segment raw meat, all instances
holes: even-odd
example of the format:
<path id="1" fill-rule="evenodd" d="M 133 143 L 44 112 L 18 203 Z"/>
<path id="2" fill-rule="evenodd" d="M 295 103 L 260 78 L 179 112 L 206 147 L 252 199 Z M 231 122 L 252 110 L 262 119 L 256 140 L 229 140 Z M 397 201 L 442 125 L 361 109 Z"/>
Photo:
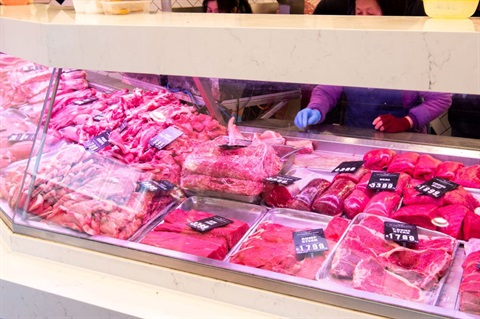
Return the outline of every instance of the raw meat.
<path id="1" fill-rule="evenodd" d="M 436 230 L 436 226 L 432 224 L 432 219 L 439 216 L 438 213 L 438 207 L 435 205 L 428 204 L 430 205 L 416 205 L 404 206 L 399 209 L 391 214 L 390 217 L 397 220 L 407 223 L 433 230 Z"/>
<path id="2" fill-rule="evenodd" d="M 365 215 L 358 224 L 361 225 L 367 228 L 372 231 L 377 232 L 383 235 L 384 235 L 384 220 L 381 218 L 375 215 Z"/>
<path id="3" fill-rule="evenodd" d="M 370 173 L 365 174 L 356 185 L 355 188 L 355 189 L 360 190 L 364 192 L 370 197 L 374 195 L 375 194 L 375 190 L 368 188 L 368 183 L 371 177 L 372 172 L 368 172 Z"/>
<path id="4" fill-rule="evenodd" d="M 313 210 L 319 213 L 328 215 L 333 216 L 338 216 L 342 214 L 343 210 L 344 201 L 350 194 L 353 190 L 355 186 L 353 182 L 347 179 L 338 179 L 322 194 L 317 196 L 314 200 L 312 207 Z"/>
<path id="5" fill-rule="evenodd" d="M 465 251 L 467 255 L 465 260 L 462 265 L 463 271 L 462 280 L 459 289 L 459 310 L 470 313 L 480 315 L 480 272 L 477 265 L 480 264 L 480 250 L 479 246 L 472 248 L 469 241 L 466 245 Z M 473 243 L 475 240 L 472 240 Z"/>
<path id="6" fill-rule="evenodd" d="M 262 143 L 270 145 L 285 145 L 286 140 L 285 139 L 282 135 L 277 132 L 271 131 L 272 130 L 267 130 L 260 134 L 256 132 L 253 134 L 252 139 L 252 144 L 262 144 Z"/>
<path id="7" fill-rule="evenodd" d="M 195 191 L 210 191 L 227 193 L 250 196 L 257 196 L 261 194 L 264 189 L 264 183 L 262 182 L 231 178 L 217 177 L 188 173 L 181 177 L 181 187 L 188 190 Z"/>
<path id="8" fill-rule="evenodd" d="M 367 259 L 360 261 L 356 267 L 353 276 L 353 287 L 356 289 L 367 291 L 384 295 L 408 300 L 418 302 L 422 302 L 424 299 L 421 289 L 412 284 L 405 279 L 387 270 L 373 258 L 367 258 Z"/>
<path id="9" fill-rule="evenodd" d="M 440 249 L 444 250 L 451 255 L 453 254 L 456 244 L 456 240 L 451 237 L 443 236 L 445 237 L 435 236 L 432 237 L 420 234 L 418 236 L 419 242 L 410 246 L 416 250 Z"/>
<path id="10" fill-rule="evenodd" d="M 324 230 L 325 237 L 330 240 L 337 242 L 343 234 L 347 228 L 349 224 L 348 220 L 341 217 L 333 217 L 332 219 Z"/>
<path id="11" fill-rule="evenodd" d="M 290 140 L 285 142 L 286 145 L 294 147 L 298 149 L 301 149 L 296 153 L 299 154 L 310 154 L 314 151 L 314 147 L 312 141 L 310 140 Z"/>
<path id="12" fill-rule="evenodd" d="M 462 205 L 472 211 L 476 208 L 480 206 L 480 203 L 475 199 L 471 193 L 466 190 L 461 186 L 458 186 L 455 190 L 449 191 L 443 196 L 443 205 L 450 205 L 457 204 Z"/>
<path id="13" fill-rule="evenodd" d="M 399 178 L 395 187 L 395 188 L 394 192 L 398 194 L 398 195 L 402 195 L 403 194 L 403 190 L 410 184 L 411 178 L 409 175 L 404 173 L 400 173 L 399 176 Z"/>
<path id="14" fill-rule="evenodd" d="M 363 166 L 359 167 L 354 173 L 340 173 L 336 175 L 335 176 L 333 180 L 334 181 L 341 178 L 349 179 L 350 180 L 356 184 L 367 174 L 371 171 Z"/>
<path id="15" fill-rule="evenodd" d="M 355 189 L 345 200 L 343 209 L 346 217 L 352 219 L 357 215 L 362 212 L 370 200 L 372 198 L 366 194 L 363 190 Z"/>
<path id="16" fill-rule="evenodd" d="M 418 153 L 410 152 L 404 152 L 406 153 L 397 154 L 393 159 L 387 169 L 388 172 L 405 173 L 413 176 L 413 172 L 420 155 Z"/>
<path id="17" fill-rule="evenodd" d="M 223 227 L 214 228 L 209 231 L 201 233 L 194 230 L 186 224 L 187 223 L 214 216 L 208 212 L 193 210 L 186 211 L 179 209 L 175 209 L 166 215 L 162 223 L 156 227 L 139 242 L 159 247 L 179 251 L 199 256 L 221 260 L 225 257 L 228 252 L 241 238 L 249 229 L 248 224 L 239 220 L 231 219 L 233 222 Z"/>
<path id="18" fill-rule="evenodd" d="M 465 187 L 478 188 L 480 189 L 480 164 L 476 164 L 478 165 L 474 165 L 458 169 L 457 173 L 453 181 L 458 184 Z"/>
<path id="19" fill-rule="evenodd" d="M 311 211 L 312 207 L 312 203 L 316 196 L 320 195 L 332 184 L 326 180 L 321 178 L 317 178 L 310 181 L 299 193 L 295 195 L 286 203 L 286 207 L 294 209 L 302 210 L 307 211 Z M 284 196 L 287 198 L 289 196 Z"/>
<path id="20" fill-rule="evenodd" d="M 394 157 L 396 153 L 390 149 L 375 149 L 377 150 L 372 150 L 368 152 L 364 155 L 363 160 L 365 161 L 364 166 L 369 169 L 374 170 L 383 170 L 387 168 Z"/>
<path id="21" fill-rule="evenodd" d="M 286 186 L 273 183 L 267 183 L 264 188 L 262 193 L 262 197 L 266 204 L 272 207 L 288 207 L 288 202 L 292 201 L 294 197 L 298 194 L 300 190 L 295 182 L 291 184 Z"/>
<path id="22" fill-rule="evenodd" d="M 447 205 L 438 209 L 438 215 L 443 218 L 448 222 L 448 226 L 444 227 L 437 227 L 437 231 L 447 234 L 453 237 L 458 239 L 462 239 L 462 226 L 464 218 L 469 211 L 465 206 L 461 205 Z"/>
<path id="23" fill-rule="evenodd" d="M 452 181 L 455 177 L 457 172 L 459 169 L 464 167 L 464 164 L 462 163 L 450 161 L 446 161 L 439 164 L 436 171 L 435 176 L 438 177 L 448 180 Z"/>
<path id="24" fill-rule="evenodd" d="M 400 202 L 400 195 L 394 192 L 386 191 L 381 191 L 373 196 L 367 204 L 364 210 L 364 212 L 369 214 L 381 216 L 388 217 L 393 213 L 398 206 Z"/>
<path id="25" fill-rule="evenodd" d="M 422 154 L 418 159 L 413 172 L 413 178 L 428 181 L 434 177 L 438 167 L 442 163 L 440 160 L 436 159 L 430 155 L 426 154 Z"/>
<path id="26" fill-rule="evenodd" d="M 477 214 L 472 211 L 468 211 L 465 216 L 463 223 L 463 239 L 467 241 L 473 238 L 480 238 L 480 215 Z"/>
<path id="27" fill-rule="evenodd" d="M 411 180 L 409 186 L 404 188 L 403 193 L 402 203 L 404 206 L 415 205 L 419 205 L 432 204 L 438 206 L 443 206 L 443 197 L 437 198 L 424 194 L 415 189 L 416 186 L 422 184 L 424 181 L 415 180 Z"/>

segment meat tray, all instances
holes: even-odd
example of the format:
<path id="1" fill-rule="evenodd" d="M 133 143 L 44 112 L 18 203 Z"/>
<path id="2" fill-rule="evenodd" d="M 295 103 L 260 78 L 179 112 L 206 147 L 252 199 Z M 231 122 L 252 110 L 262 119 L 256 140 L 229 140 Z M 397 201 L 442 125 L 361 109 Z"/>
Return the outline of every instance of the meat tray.
<path id="1" fill-rule="evenodd" d="M 251 228 L 248 233 L 244 236 L 243 240 L 236 245 L 226 257 L 225 261 L 233 263 L 235 262 L 233 260 L 238 253 L 248 245 L 250 240 L 257 238 L 258 234 L 265 230 L 259 228 L 268 223 L 277 224 L 288 227 L 298 229 L 316 229 L 320 228 L 324 229 L 334 217 L 307 212 L 284 208 L 276 208 L 268 211 L 262 219 L 258 222 L 256 226 Z M 286 269 L 275 271 L 262 266 L 256 268 L 272 271 L 291 276 L 306 278 L 306 276 L 300 275 L 300 271 L 295 274 L 291 274 L 288 269 Z M 313 278 L 307 278 L 309 279 L 315 280 L 315 273 L 319 270 L 320 264 L 312 274 Z M 288 258 L 282 258 L 282 263 Z M 292 239 L 292 250 L 296 249 L 294 248 Z M 329 247 L 329 251 L 332 251 L 333 247 Z M 272 256 L 272 259 L 281 256 Z M 290 254 L 286 251 L 284 251 L 286 255 Z M 298 267 L 297 263 L 292 267 Z M 249 267 L 253 268 L 253 266 L 244 266 Z"/>
<path id="2" fill-rule="evenodd" d="M 452 243 L 450 253 L 452 260 L 449 264 L 444 274 L 438 281 L 425 290 L 421 289 L 420 297 L 415 300 L 405 300 L 430 305 L 436 305 L 438 301 L 443 288 L 450 274 L 450 271 L 459 246 L 459 241 L 445 234 L 435 231 L 417 227 L 418 235 L 436 239 L 444 239 L 444 240 Z M 384 217 L 362 213 L 359 213 L 351 222 L 348 228 L 340 239 L 334 249 L 329 255 L 326 261 L 317 274 L 317 280 L 329 284 L 356 289 L 353 286 L 353 279 L 339 279 L 338 277 L 334 277 L 331 273 L 335 255 L 339 252 L 349 233 L 352 233 L 352 228 L 359 224 L 368 217 L 379 217 L 384 223 L 386 221 L 399 223 L 399 221 Z M 343 256 L 340 260 L 344 260 L 352 254 L 351 246 L 347 246 L 349 254 Z M 356 261 L 358 265 L 361 261 L 365 262 L 365 260 L 370 258 L 364 256 Z M 373 241 L 362 238 L 364 243 L 374 243 Z M 404 276 L 412 275 L 408 271 L 402 274 Z M 388 298 L 395 298 L 397 297 L 384 295 Z M 381 293 L 369 292 L 366 293 L 378 294 L 382 295 Z M 385 243 L 393 243 L 391 242 L 383 239 Z M 401 249 L 402 245 L 396 245 L 399 246 Z"/>
<path id="3" fill-rule="evenodd" d="M 197 196 L 193 196 L 186 199 L 181 203 L 171 208 L 167 213 L 162 215 L 154 221 L 150 222 L 147 226 L 143 228 L 141 233 L 137 234 L 132 240 L 132 241 L 140 243 L 151 231 L 164 222 L 164 218 L 171 212 L 176 209 L 180 209 L 187 212 L 192 210 L 205 212 L 223 217 L 228 219 L 232 219 L 244 222 L 248 225 L 249 229 L 255 226 L 259 221 L 263 215 L 267 212 L 267 208 L 261 206 L 215 198 Z M 240 243 L 248 231 L 241 237 L 239 241 Z"/>

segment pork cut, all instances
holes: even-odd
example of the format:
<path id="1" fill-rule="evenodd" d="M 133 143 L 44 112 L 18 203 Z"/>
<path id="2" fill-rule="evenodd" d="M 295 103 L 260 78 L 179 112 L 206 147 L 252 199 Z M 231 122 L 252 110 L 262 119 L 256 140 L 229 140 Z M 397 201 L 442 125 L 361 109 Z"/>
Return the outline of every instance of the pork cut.
<path id="1" fill-rule="evenodd" d="M 374 170 L 383 170 L 387 168 L 395 155 L 396 155 L 395 151 L 388 149 L 376 149 L 368 152 L 364 155 L 363 160 L 365 161 L 364 166 L 369 169 Z"/>

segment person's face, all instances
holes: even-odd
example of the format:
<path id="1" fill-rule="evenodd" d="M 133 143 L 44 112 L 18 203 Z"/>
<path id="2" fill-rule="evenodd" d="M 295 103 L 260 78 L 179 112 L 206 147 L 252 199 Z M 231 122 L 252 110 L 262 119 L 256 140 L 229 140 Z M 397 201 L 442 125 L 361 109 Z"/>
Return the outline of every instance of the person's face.
<path id="1" fill-rule="evenodd" d="M 218 4 L 216 0 L 212 0 L 207 2 L 207 8 L 206 13 L 219 13 Z"/>
<path id="2" fill-rule="evenodd" d="M 356 6 L 355 15 L 382 15 L 382 12 L 380 7 L 378 4 L 377 0 L 356 0 Z"/>

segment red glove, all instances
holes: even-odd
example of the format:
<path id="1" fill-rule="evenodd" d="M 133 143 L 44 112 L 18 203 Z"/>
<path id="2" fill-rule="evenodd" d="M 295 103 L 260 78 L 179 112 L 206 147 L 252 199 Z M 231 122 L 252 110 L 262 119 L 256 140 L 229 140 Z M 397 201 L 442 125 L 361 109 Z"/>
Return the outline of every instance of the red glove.
<path id="1" fill-rule="evenodd" d="M 402 132 L 406 131 L 411 128 L 411 123 L 406 117 L 398 118 L 390 114 L 379 115 L 372 124 L 375 125 L 375 129 L 385 132 L 392 133 Z"/>

